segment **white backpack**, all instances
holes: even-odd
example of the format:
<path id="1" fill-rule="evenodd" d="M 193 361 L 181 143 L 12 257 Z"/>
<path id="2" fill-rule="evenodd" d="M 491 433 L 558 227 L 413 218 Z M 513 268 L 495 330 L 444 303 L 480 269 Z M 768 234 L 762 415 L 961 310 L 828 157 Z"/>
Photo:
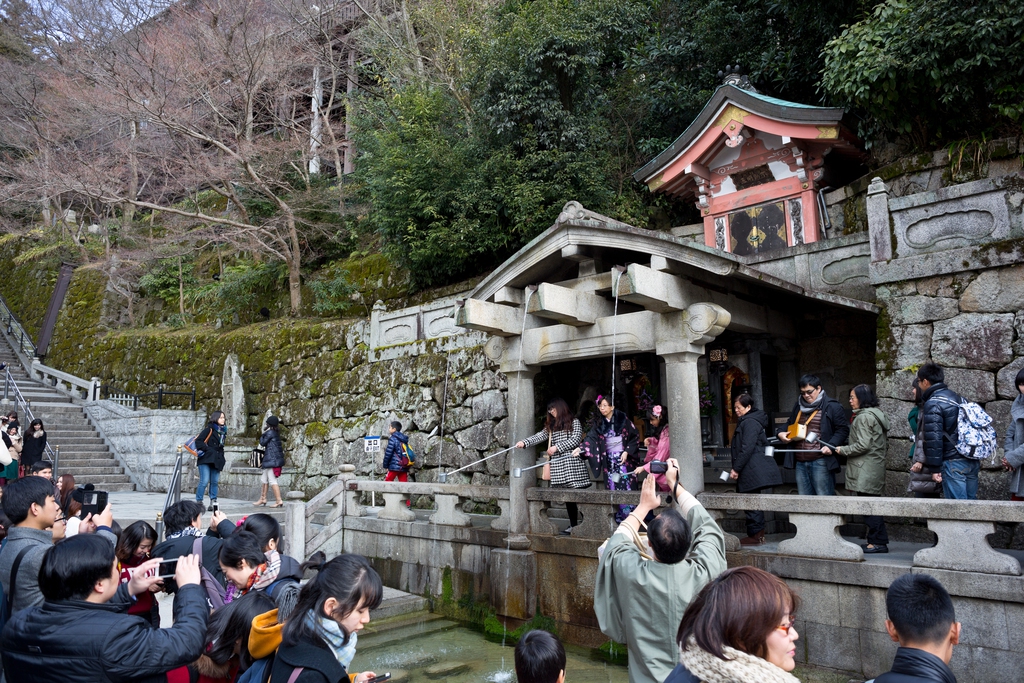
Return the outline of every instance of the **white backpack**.
<path id="1" fill-rule="evenodd" d="M 978 403 L 966 401 L 960 403 L 937 396 L 936 400 L 952 405 L 958 406 L 959 411 L 957 427 L 957 438 L 955 445 L 957 452 L 965 458 L 976 460 L 985 460 L 991 457 L 996 453 L 997 445 L 997 435 L 992 423 L 992 417 L 985 412 Z"/>

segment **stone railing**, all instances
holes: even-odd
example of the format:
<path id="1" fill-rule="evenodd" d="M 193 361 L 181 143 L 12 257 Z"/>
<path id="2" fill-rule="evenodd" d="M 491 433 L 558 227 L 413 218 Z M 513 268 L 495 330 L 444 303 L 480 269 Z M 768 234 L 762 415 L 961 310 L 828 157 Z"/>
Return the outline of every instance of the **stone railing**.
<path id="1" fill-rule="evenodd" d="M 855 515 L 876 515 L 885 517 L 924 518 L 937 537 L 937 545 L 919 550 L 913 556 L 912 566 L 961 571 L 1018 576 L 1022 574 L 1020 562 L 1011 555 L 995 551 L 985 538 L 994 532 L 994 522 L 1024 522 L 1024 505 L 1008 501 L 979 501 L 903 498 L 866 498 L 846 496 L 819 497 L 813 496 L 745 494 L 700 494 L 699 498 L 706 508 L 719 519 L 728 511 L 760 510 L 788 513 L 789 522 L 797 527 L 796 537 L 779 542 L 778 554 L 835 560 L 864 561 L 862 547 L 842 538 L 837 529 Z"/>
<path id="2" fill-rule="evenodd" d="M 54 387 L 58 390 L 75 398 L 79 398 L 88 401 L 98 400 L 100 396 L 101 381 L 97 376 L 87 380 L 42 364 L 38 359 L 33 359 L 30 369 L 31 378 Z"/>
<path id="3" fill-rule="evenodd" d="M 342 465 L 342 474 L 307 503 L 303 501 L 301 492 L 289 492 L 286 504 L 286 533 L 290 547 L 304 547 L 306 558 L 318 550 L 344 528 L 344 517 L 362 517 L 367 513 L 360 501 L 363 493 L 373 493 L 383 498 L 384 506 L 377 509 L 376 519 L 409 522 L 416 520 L 416 513 L 405 504 L 412 497 L 428 496 L 434 499 L 436 508 L 429 517 L 429 523 L 444 526 L 468 527 L 472 525 L 472 517 L 461 510 L 461 503 L 466 500 L 496 500 L 501 512 L 500 516 L 494 516 L 489 525 L 492 530 L 507 531 L 509 527 L 509 489 L 505 487 L 431 483 L 408 483 L 360 480 L 354 477 L 352 465 Z M 323 514 L 318 531 L 315 527 L 315 516 Z"/>

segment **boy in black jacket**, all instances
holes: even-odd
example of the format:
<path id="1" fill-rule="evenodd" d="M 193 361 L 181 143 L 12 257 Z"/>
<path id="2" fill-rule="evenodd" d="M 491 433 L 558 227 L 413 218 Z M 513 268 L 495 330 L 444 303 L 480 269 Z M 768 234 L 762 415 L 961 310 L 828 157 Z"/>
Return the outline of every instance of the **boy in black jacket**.
<path id="1" fill-rule="evenodd" d="M 891 671 L 876 678 L 873 683 L 957 683 L 948 665 L 952 657 L 953 647 L 958 644 L 962 625 L 955 620 L 955 611 L 949 594 L 936 579 L 926 574 L 908 574 L 899 577 L 890 585 L 886 597 L 888 618 L 885 623 L 887 632 L 899 645 Z"/>

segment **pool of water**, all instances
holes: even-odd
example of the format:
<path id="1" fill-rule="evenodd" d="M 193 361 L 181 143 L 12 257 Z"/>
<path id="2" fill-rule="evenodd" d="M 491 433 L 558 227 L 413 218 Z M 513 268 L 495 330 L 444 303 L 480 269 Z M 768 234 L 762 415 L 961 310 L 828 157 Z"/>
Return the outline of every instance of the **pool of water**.
<path id="1" fill-rule="evenodd" d="M 481 632 L 448 620 L 436 619 L 427 622 L 361 635 L 358 642 L 357 653 L 350 668 L 351 672 L 372 671 L 379 675 L 388 672 L 393 674 L 392 683 L 414 682 L 425 683 L 434 680 L 461 682 L 514 683 L 514 650 L 511 643 L 503 647 L 501 643 L 491 641 Z M 604 662 L 594 651 L 567 645 L 567 679 L 575 683 L 628 683 L 628 674 L 625 666 Z"/>

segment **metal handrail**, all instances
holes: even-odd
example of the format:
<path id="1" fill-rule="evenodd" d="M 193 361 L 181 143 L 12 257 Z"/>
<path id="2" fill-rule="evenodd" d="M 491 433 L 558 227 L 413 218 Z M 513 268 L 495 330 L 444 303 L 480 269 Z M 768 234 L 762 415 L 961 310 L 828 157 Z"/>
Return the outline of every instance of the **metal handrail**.
<path id="1" fill-rule="evenodd" d="M 157 402 L 157 409 L 162 409 L 164 397 L 171 396 L 190 396 L 190 410 L 195 410 L 196 394 L 195 388 L 188 392 L 168 391 L 161 386 L 156 391 L 139 394 L 132 393 L 110 384 L 104 384 L 101 388 L 101 394 L 102 398 L 113 401 L 126 407 L 130 407 L 134 410 L 138 410 L 139 406 L 143 399 L 156 396 Z"/>
<path id="2" fill-rule="evenodd" d="M 171 505 L 178 503 L 181 499 L 182 472 L 183 466 L 183 449 L 180 444 L 177 448 L 177 454 L 174 469 L 168 484 L 167 493 L 164 506 L 162 511 L 166 511 Z"/>
<path id="3" fill-rule="evenodd" d="M 34 414 L 32 413 L 30 400 L 26 399 L 16 381 L 12 376 L 9 368 L 4 368 L 5 375 L 4 382 L 4 400 L 10 400 L 13 393 L 14 407 L 15 411 L 21 413 L 23 410 L 29 426 L 35 419 Z M 45 448 L 53 465 L 53 473 L 55 479 L 58 476 L 59 452 L 59 445 L 56 451 L 47 443 Z"/>
<path id="4" fill-rule="evenodd" d="M 14 338 L 17 344 L 21 354 L 30 359 L 35 355 L 35 344 L 32 340 L 31 336 L 27 333 L 22 324 L 14 314 L 2 295 L 0 295 L 0 320 L 6 327 L 6 332 Z"/>

